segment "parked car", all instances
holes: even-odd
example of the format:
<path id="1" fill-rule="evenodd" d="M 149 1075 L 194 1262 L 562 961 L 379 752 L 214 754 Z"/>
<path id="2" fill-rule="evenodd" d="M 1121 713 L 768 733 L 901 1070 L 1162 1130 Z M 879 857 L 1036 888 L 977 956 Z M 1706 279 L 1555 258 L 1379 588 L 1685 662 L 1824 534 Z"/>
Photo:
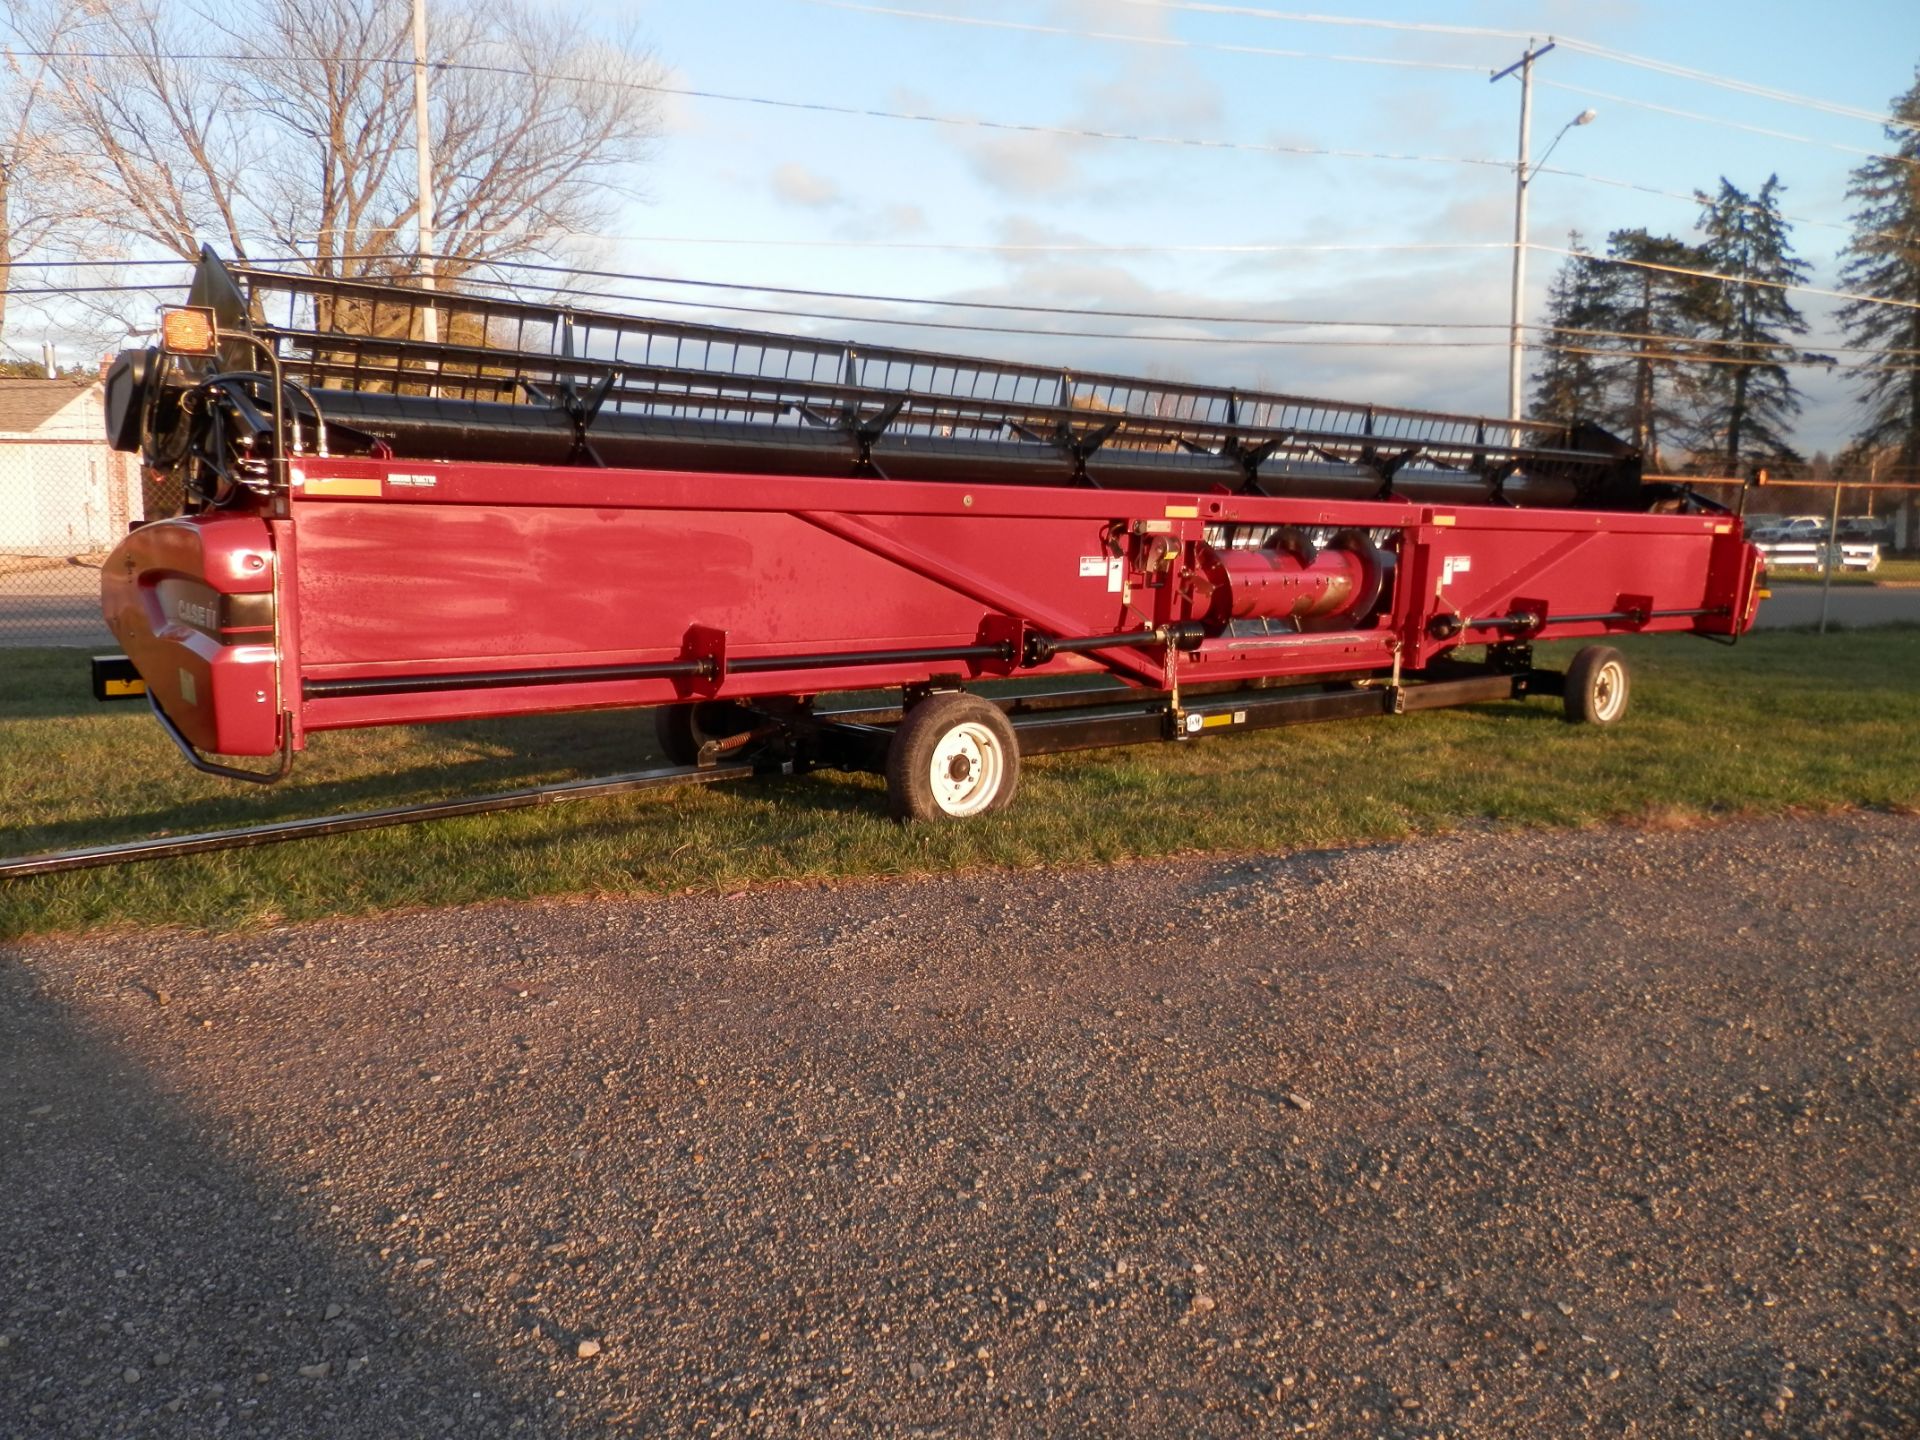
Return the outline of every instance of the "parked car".
<path id="1" fill-rule="evenodd" d="M 1767 517 L 1757 521 L 1749 527 L 1749 536 L 1755 543 L 1774 544 L 1793 542 L 1816 542 L 1825 538 L 1827 526 L 1824 517 L 1822 516 Z"/>
<path id="2" fill-rule="evenodd" d="M 1838 536 L 1842 542 L 1880 545 L 1883 549 L 1891 548 L 1895 539 L 1893 523 L 1890 517 L 1855 516 L 1842 518 L 1839 523 Z"/>

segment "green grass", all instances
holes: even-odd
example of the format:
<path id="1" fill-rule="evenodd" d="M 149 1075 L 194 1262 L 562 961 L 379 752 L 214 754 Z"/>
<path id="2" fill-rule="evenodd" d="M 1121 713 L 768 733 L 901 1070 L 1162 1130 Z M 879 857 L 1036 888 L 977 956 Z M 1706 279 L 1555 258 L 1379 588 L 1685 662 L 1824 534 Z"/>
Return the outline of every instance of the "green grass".
<path id="1" fill-rule="evenodd" d="M 885 819 L 878 780 L 824 773 L 663 792 L 0 884 L 0 936 L 165 923 L 223 929 L 387 908 L 566 893 L 628 893 L 1200 853 L 1330 846 L 1443 832 L 1466 826 L 1574 826 L 1612 820 L 1688 823 L 1692 818 L 1852 806 L 1908 807 L 1920 802 L 1920 629 L 1884 629 L 1826 636 L 1763 632 L 1730 649 L 1680 637 L 1624 641 L 1636 682 L 1633 714 L 1616 730 L 1564 725 L 1550 700 L 1309 726 L 1192 743 L 1039 758 L 1026 764 L 1021 799 L 1009 813 L 961 825 L 900 830 Z M 347 810 L 653 764 L 648 716 L 613 713 L 316 736 L 288 783 L 269 791 L 203 778 L 183 765 L 142 705 L 91 702 L 78 651 L 0 652 L 0 853 L 12 854 Z M 1562 664 L 1571 646 L 1542 649 Z"/>
<path id="2" fill-rule="evenodd" d="M 1873 573 L 1835 571 L 1832 578 L 1835 585 L 1869 585 L 1886 582 L 1905 584 L 1920 583 L 1920 558 L 1884 558 Z M 1822 575 L 1818 569 L 1796 569 L 1769 569 L 1769 584 L 1822 584 Z"/>

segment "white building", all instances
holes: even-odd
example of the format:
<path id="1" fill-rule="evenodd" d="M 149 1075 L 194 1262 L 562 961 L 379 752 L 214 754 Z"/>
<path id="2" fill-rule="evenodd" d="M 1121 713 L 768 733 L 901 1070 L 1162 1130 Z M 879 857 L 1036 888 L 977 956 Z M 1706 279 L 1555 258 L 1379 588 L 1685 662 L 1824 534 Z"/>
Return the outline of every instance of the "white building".
<path id="1" fill-rule="evenodd" d="M 0 377 L 0 555 L 72 556 L 108 551 L 127 533 L 129 522 L 144 518 L 137 458 L 107 448 L 103 414 L 104 387 L 97 377 L 42 379 Z"/>

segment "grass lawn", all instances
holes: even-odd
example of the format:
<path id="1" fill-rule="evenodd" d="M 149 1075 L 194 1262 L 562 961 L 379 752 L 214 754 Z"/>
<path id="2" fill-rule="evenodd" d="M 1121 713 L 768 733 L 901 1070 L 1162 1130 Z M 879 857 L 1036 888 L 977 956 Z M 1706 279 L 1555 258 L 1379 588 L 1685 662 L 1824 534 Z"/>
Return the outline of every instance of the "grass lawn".
<path id="1" fill-rule="evenodd" d="M 1834 585 L 1868 585 L 1885 582 L 1905 584 L 1920 584 L 1920 558 L 1884 558 L 1873 573 L 1835 571 L 1832 578 Z M 1769 568 L 1769 584 L 1822 584 L 1822 575 L 1818 569 L 1791 569 Z"/>
<path id="2" fill-rule="evenodd" d="M 1038 758 L 1025 766 L 1021 796 L 1010 813 L 958 825 L 903 830 L 885 820 L 879 780 L 826 773 L 660 792 L 0 884 L 0 936 L 167 923 L 222 929 L 386 908 L 565 893 L 625 893 L 1213 852 L 1329 846 L 1430 834 L 1470 825 L 1569 826 L 1619 819 L 1661 823 L 1799 808 L 1920 804 L 1920 628 L 1830 634 L 1760 633 L 1729 649 L 1678 636 L 1622 642 L 1635 671 L 1634 712 L 1615 730 L 1567 726 L 1550 700 L 1301 727 L 1201 742 Z M 80 651 L 0 651 L 0 855 L 380 806 L 655 764 L 647 715 L 619 713 L 319 735 L 285 784 L 268 791 L 214 780 L 187 769 L 141 704 L 98 705 L 90 699 Z M 1563 664 L 1572 646 L 1542 647 L 1547 662 Z"/>

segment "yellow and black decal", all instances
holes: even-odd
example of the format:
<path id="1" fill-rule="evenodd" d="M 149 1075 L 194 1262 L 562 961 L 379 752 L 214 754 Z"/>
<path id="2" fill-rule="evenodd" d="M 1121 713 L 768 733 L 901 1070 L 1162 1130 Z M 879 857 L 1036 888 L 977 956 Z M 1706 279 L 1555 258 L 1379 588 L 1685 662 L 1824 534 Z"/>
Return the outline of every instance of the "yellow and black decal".
<path id="1" fill-rule="evenodd" d="M 127 656 L 119 654 L 107 654 L 91 656 L 92 692 L 96 700 L 103 701 L 144 697 L 147 692 L 146 684 Z"/>

